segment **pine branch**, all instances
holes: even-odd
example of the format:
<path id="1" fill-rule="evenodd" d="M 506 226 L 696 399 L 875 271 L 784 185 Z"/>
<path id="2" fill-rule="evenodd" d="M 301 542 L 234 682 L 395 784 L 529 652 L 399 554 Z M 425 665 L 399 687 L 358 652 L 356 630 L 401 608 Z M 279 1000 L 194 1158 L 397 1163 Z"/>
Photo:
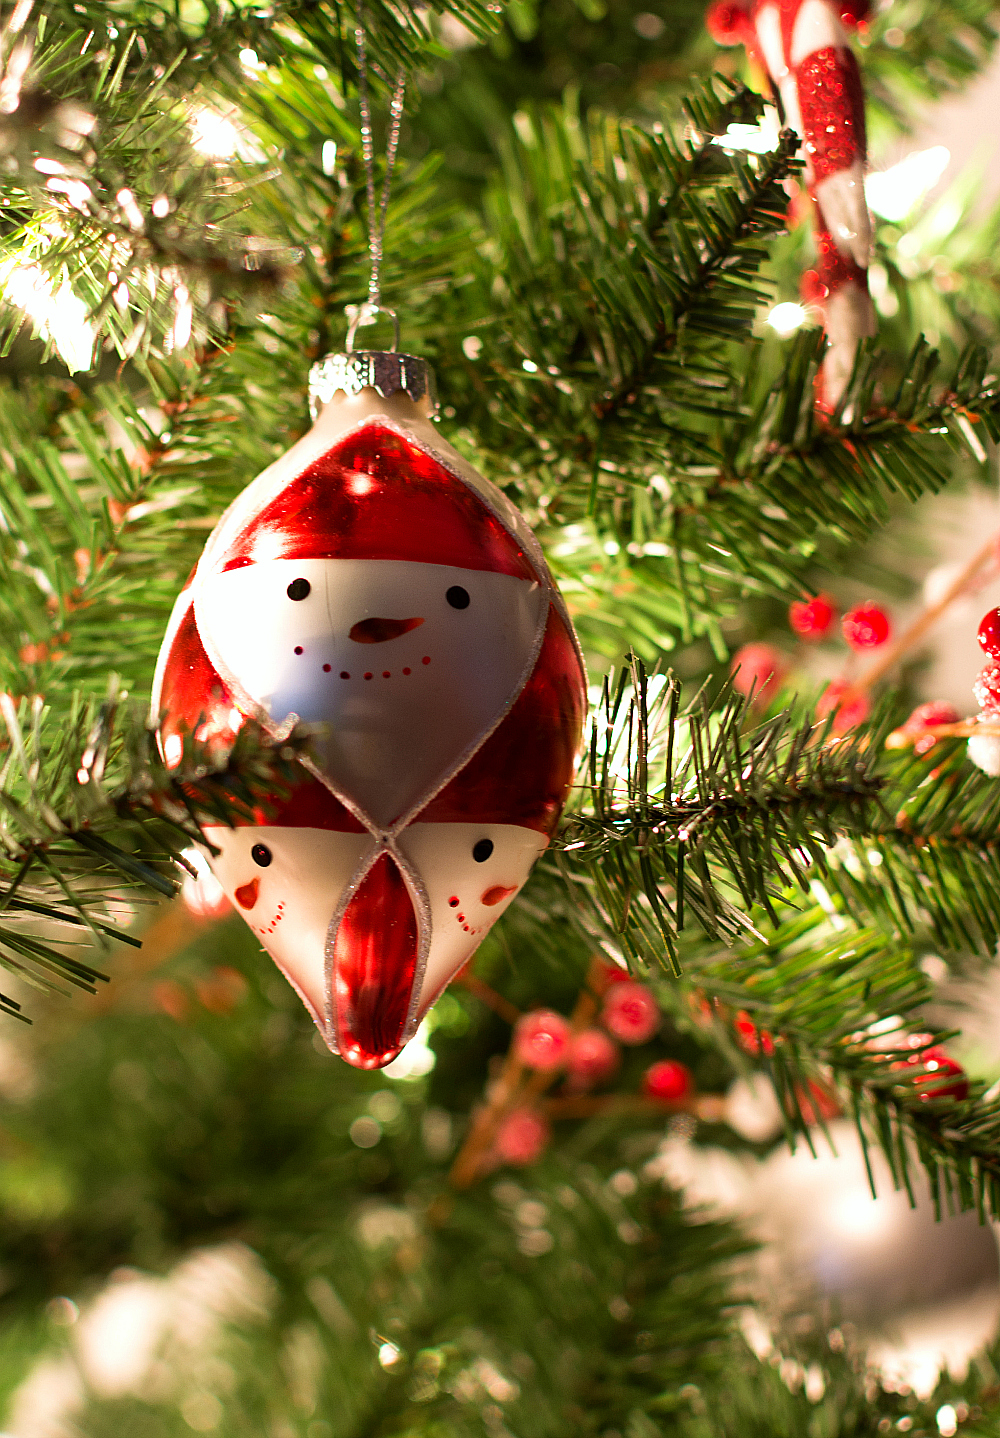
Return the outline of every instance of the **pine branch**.
<path id="1" fill-rule="evenodd" d="M 0 755 L 0 965 L 38 988 L 65 992 L 65 982 L 94 993 L 96 981 L 108 977 L 54 943 L 106 947 L 109 936 L 137 946 L 120 915 L 124 904 L 175 894 L 175 864 L 184 848 L 203 841 L 201 823 L 230 824 L 240 817 L 251 820 L 288 789 L 294 759 L 308 740 L 304 733 L 275 748 L 253 725 L 245 726 L 228 756 L 210 758 L 188 742 L 179 764 L 169 771 L 163 766 L 141 712 L 124 704 L 115 681 L 102 704 L 77 694 L 68 716 L 53 716 L 40 698 L 18 702 L 0 694 L 4 730 Z M 14 1000 L 0 998 L 7 1012 L 18 1012 Z"/>
<path id="2" fill-rule="evenodd" d="M 885 751 L 878 764 L 884 782 L 882 814 L 867 836 L 844 839 L 834 852 L 823 878 L 851 914 L 905 933 L 929 930 L 935 942 L 951 949 L 991 954 L 1000 938 L 1000 849 L 996 838 L 1000 824 L 1000 795 L 997 784 L 968 761 L 965 741 L 944 739 L 924 756 L 898 750 Z"/>
<path id="3" fill-rule="evenodd" d="M 684 978 L 680 988 L 660 984 L 661 997 L 685 1027 L 718 1047 L 735 1067 L 746 1067 L 740 1050 L 752 1049 L 770 1076 L 779 1099 L 790 1141 L 802 1136 L 812 1147 L 815 1091 L 837 1097 L 856 1122 L 863 1146 L 875 1144 L 883 1151 L 895 1184 L 912 1192 L 914 1161 L 927 1171 L 935 1204 L 1000 1214 L 1000 1100 L 980 1082 L 971 1083 L 969 1098 L 934 1094 L 934 1076 L 919 1063 L 921 1053 L 949 1038 L 949 1032 L 933 1031 L 920 1016 L 933 992 L 912 951 L 889 929 L 858 929 L 837 915 L 827 895 L 819 906 L 785 917 L 758 943 L 722 952 L 702 943 L 684 951 Z M 747 1032 L 736 1033 L 737 1016 Z"/>
<path id="4" fill-rule="evenodd" d="M 869 833 L 884 781 L 875 774 L 867 746 L 850 739 L 831 745 L 821 743 L 823 729 L 810 722 L 795 724 L 787 713 L 747 731 L 748 702 L 732 695 L 714 712 L 704 692 L 682 710 L 679 683 L 668 677 L 649 680 L 641 663 L 634 660 L 630 671 L 622 669 L 613 691 L 606 682 L 600 713 L 593 723 L 579 806 L 575 807 L 560 840 L 562 864 L 586 868 L 592 903 L 627 952 L 641 962 L 660 962 L 663 951 L 676 971 L 678 934 L 690 912 L 707 934 L 732 938 L 757 932 L 751 912 L 757 905 L 772 913 L 773 898 L 790 886 L 806 890 L 812 877 L 826 865 L 826 854 L 844 833 Z"/>

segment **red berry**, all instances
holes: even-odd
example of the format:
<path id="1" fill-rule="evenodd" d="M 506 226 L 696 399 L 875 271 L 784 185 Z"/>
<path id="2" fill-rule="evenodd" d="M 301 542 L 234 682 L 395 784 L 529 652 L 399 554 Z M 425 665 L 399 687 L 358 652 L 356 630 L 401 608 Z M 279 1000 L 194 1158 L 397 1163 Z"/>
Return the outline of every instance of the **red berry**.
<path id="1" fill-rule="evenodd" d="M 602 1013 L 602 1020 L 611 1033 L 623 1043 L 631 1045 L 639 1045 L 649 1040 L 660 1026 L 661 1017 L 659 1008 L 651 991 L 639 983 L 631 981 L 613 985 L 605 995 Z"/>
<path id="2" fill-rule="evenodd" d="M 989 610 L 980 622 L 977 634 L 978 642 L 985 653 L 994 659 L 1000 659 L 1000 607 Z"/>
<path id="3" fill-rule="evenodd" d="M 718 44 L 731 46 L 743 43 L 753 32 L 748 9 L 734 0 L 714 0 L 709 6 L 705 16 L 706 27 L 710 35 Z"/>
<path id="4" fill-rule="evenodd" d="M 562 1066 L 566 1059 L 570 1038 L 570 1025 L 563 1016 L 551 1010 L 538 1010 L 520 1017 L 515 1027 L 512 1047 L 514 1055 L 525 1066 L 544 1072 L 551 1072 Z"/>
<path id="5" fill-rule="evenodd" d="M 982 711 L 982 717 L 996 718 L 1000 716 L 1000 662 L 991 659 L 982 669 L 973 686 L 973 693 Z"/>
<path id="6" fill-rule="evenodd" d="M 740 1045 L 746 1052 L 755 1055 L 762 1051 L 768 1056 L 773 1055 L 775 1048 L 774 1041 L 770 1033 L 766 1030 L 758 1031 L 756 1026 L 745 1011 L 740 1011 L 737 1015 L 735 1022 L 735 1027 Z"/>
<path id="7" fill-rule="evenodd" d="M 834 734 L 842 734 L 861 723 L 867 718 L 870 706 L 866 695 L 863 691 L 855 690 L 846 680 L 833 680 L 820 697 L 816 708 L 817 718 L 824 719 L 831 711 L 836 710 L 832 728 Z"/>
<path id="8" fill-rule="evenodd" d="M 927 1047 L 907 1058 L 892 1064 L 893 1069 L 905 1069 L 909 1067 L 920 1067 L 929 1071 L 913 1078 L 913 1085 L 920 1090 L 918 1096 L 922 1101 L 950 1097 L 960 1101 L 968 1097 L 969 1086 L 964 1069 L 939 1046 Z M 915 1035 L 910 1037 L 910 1046 L 916 1047 L 928 1039 L 930 1035 Z"/>
<path id="9" fill-rule="evenodd" d="M 607 964 L 603 966 L 602 975 L 605 986 L 615 983 L 628 982 L 633 981 L 628 971 L 614 964 Z"/>
<path id="10" fill-rule="evenodd" d="M 845 640 L 852 649 L 859 650 L 878 647 L 888 639 L 890 631 L 890 622 L 883 610 L 869 600 L 856 606 L 845 614 L 842 621 L 842 629 Z"/>
<path id="11" fill-rule="evenodd" d="M 959 722 L 960 716 L 954 706 L 946 701 L 932 701 L 919 705 L 910 715 L 903 726 L 908 733 L 919 732 L 926 728 Z"/>
<path id="12" fill-rule="evenodd" d="M 805 640 L 818 640 L 826 634 L 832 623 L 835 611 L 834 606 L 829 596 L 821 594 L 807 601 L 794 601 L 789 608 L 789 622 L 794 632 Z"/>
<path id="13" fill-rule="evenodd" d="M 571 1035 L 567 1059 L 567 1068 L 572 1087 L 580 1089 L 589 1087 L 602 1081 L 613 1073 L 619 1063 L 619 1051 L 612 1039 L 600 1029 L 592 1028 Z"/>
<path id="14" fill-rule="evenodd" d="M 958 722 L 960 717 L 955 707 L 945 701 L 931 701 L 918 706 L 910 715 L 899 732 L 903 735 L 916 736 L 913 746 L 914 753 L 921 756 L 932 749 L 937 741 L 936 736 L 925 731 L 940 725 L 952 724 Z"/>
<path id="15" fill-rule="evenodd" d="M 833 1093 L 815 1080 L 809 1080 L 807 1088 L 796 1085 L 795 1091 L 801 1115 L 806 1124 L 811 1125 L 838 1117 L 842 1112 Z"/>
<path id="16" fill-rule="evenodd" d="M 499 1124 L 494 1141 L 494 1151 L 502 1161 L 516 1165 L 526 1165 L 534 1162 L 541 1156 L 551 1137 L 551 1130 L 546 1121 L 529 1109 L 515 1109 Z"/>
<path id="17" fill-rule="evenodd" d="M 755 702 L 765 701 L 780 683 L 787 667 L 781 654 L 771 645 L 764 643 L 751 643 L 741 647 L 731 658 L 730 666 L 733 688 L 744 696 L 752 695 Z"/>
<path id="18" fill-rule="evenodd" d="M 675 1060 L 665 1060 L 653 1064 L 646 1072 L 643 1079 L 643 1087 L 647 1097 L 666 1102 L 677 1102 L 684 1098 L 693 1088 L 692 1075 L 686 1066 Z"/>

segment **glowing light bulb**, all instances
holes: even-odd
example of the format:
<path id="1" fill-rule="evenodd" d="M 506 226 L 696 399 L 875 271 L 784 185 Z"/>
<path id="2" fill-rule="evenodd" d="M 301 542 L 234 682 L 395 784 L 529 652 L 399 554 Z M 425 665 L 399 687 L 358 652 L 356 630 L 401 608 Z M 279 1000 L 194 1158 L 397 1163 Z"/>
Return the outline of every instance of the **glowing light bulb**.
<path id="1" fill-rule="evenodd" d="M 768 315 L 767 322 L 782 337 L 789 335 L 802 326 L 806 320 L 807 316 L 806 310 L 799 304 L 792 302 L 784 302 L 775 306 Z"/>

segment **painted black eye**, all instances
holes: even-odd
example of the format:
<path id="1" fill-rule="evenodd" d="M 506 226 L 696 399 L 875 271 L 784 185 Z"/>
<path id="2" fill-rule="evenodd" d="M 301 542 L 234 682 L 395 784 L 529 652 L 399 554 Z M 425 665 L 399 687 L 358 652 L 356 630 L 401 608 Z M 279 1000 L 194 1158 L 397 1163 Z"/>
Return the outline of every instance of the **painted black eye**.
<path id="1" fill-rule="evenodd" d="M 446 592 L 446 599 L 450 606 L 460 610 L 467 608 L 470 603 L 470 596 L 468 592 L 464 587 L 455 585 L 449 588 Z"/>
<path id="2" fill-rule="evenodd" d="M 490 858 L 494 850 L 494 844 L 492 840 L 485 838 L 476 842 L 473 848 L 472 853 L 474 860 L 479 863 L 484 862 Z"/>
<path id="3" fill-rule="evenodd" d="M 308 580 L 300 577 L 293 580 L 288 586 L 286 591 L 289 598 L 294 601 L 300 601 L 305 599 L 311 592 L 311 586 Z"/>
<path id="4" fill-rule="evenodd" d="M 272 854 L 269 848 L 263 844 L 255 844 L 251 850 L 251 856 L 256 865 L 263 867 L 268 867 L 272 861 Z"/>

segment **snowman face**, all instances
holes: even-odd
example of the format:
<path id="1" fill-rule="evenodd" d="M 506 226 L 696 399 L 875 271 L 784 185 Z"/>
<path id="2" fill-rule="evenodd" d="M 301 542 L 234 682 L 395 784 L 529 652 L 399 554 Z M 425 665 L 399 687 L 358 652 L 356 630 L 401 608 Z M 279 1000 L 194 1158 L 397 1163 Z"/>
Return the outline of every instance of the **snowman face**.
<path id="1" fill-rule="evenodd" d="M 200 583 L 196 601 L 197 625 L 209 655 L 238 698 L 263 708 L 277 725 L 293 712 L 303 721 L 328 725 L 327 738 L 320 740 L 323 767 L 332 782 L 380 828 L 388 827 L 449 776 L 502 714 L 536 652 L 548 607 L 548 597 L 538 583 L 499 573 L 395 560 L 267 560 L 214 575 Z"/>
<path id="2" fill-rule="evenodd" d="M 316 829 L 257 826 L 205 829 L 206 836 L 221 852 L 210 861 L 216 875 L 235 907 L 306 1003 L 325 1038 L 362 1068 L 390 1061 L 403 1042 L 403 1019 L 412 1006 L 411 1029 L 469 958 L 527 878 L 546 841 L 542 834 L 513 825 L 416 823 L 405 829 L 396 841 L 410 880 L 398 895 L 409 921 L 400 927 L 424 932 L 424 942 L 405 943 L 406 954 L 395 952 L 382 888 L 380 866 L 402 876 L 388 852 L 367 867 L 377 845 L 370 836 Z M 412 960 L 426 947 L 427 959 L 415 1006 L 411 996 Z M 427 902 L 411 907 L 408 886 L 424 892 Z M 333 1014 L 328 1012 L 329 993 L 333 995 Z M 376 893 L 365 897 L 374 882 Z"/>
<path id="3" fill-rule="evenodd" d="M 423 883 L 430 909 L 431 942 L 416 1015 L 421 1018 L 450 980 L 461 969 L 528 878 L 533 865 L 548 843 L 543 834 L 512 824 L 416 823 L 406 827 L 398 837 L 399 848 Z"/>
<path id="4" fill-rule="evenodd" d="M 326 1030 L 326 942 L 331 921 L 345 890 L 366 856 L 374 849 L 374 840 L 367 834 L 342 833 L 323 829 L 250 826 L 233 829 L 206 826 L 205 835 L 221 852 L 211 858 L 212 869 L 236 909 L 306 1003 L 320 1027 Z"/>

